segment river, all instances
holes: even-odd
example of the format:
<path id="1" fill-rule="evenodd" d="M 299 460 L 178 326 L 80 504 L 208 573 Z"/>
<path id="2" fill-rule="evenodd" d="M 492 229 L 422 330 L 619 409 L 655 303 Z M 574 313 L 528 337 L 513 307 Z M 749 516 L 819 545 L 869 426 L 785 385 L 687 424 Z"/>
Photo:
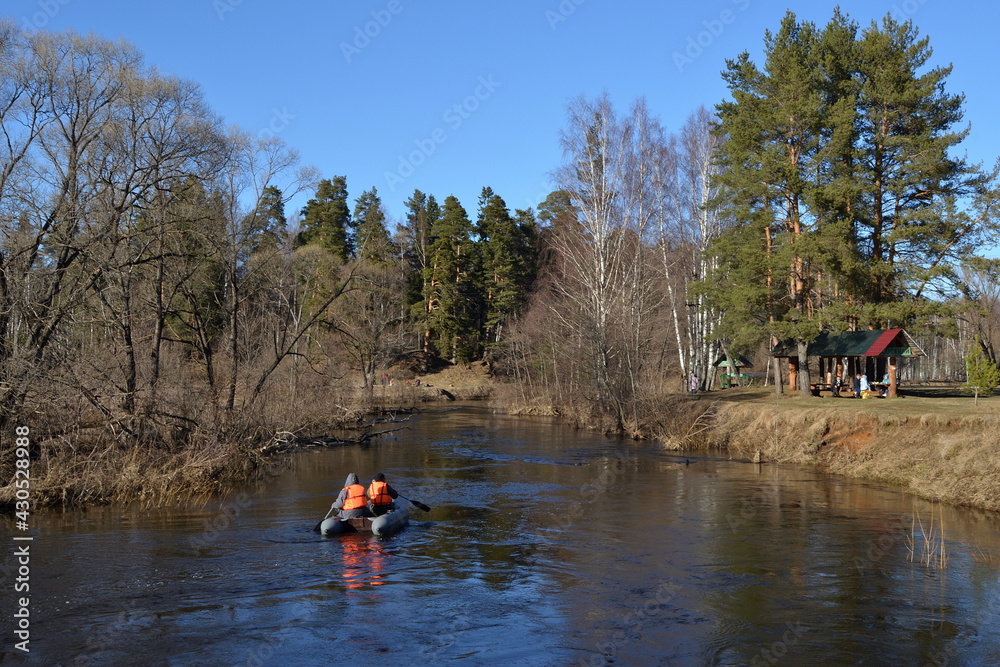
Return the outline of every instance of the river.
<path id="1" fill-rule="evenodd" d="M 1000 664 L 1000 516 L 929 504 L 884 487 L 831 476 L 807 467 L 740 462 L 719 454 L 667 453 L 654 444 L 604 438 L 543 418 L 510 418 L 475 405 L 416 414 L 403 429 L 367 446 L 349 446 L 293 454 L 276 477 L 200 508 L 146 510 L 111 507 L 36 514 L 30 576 L 31 652 L 13 649 L 12 584 L 4 583 L 3 660 L 43 664 L 326 664 L 342 660 L 383 659 L 393 664 L 652 665 Z M 367 482 L 379 470 L 399 493 L 432 506 L 430 513 L 413 510 L 411 525 L 387 539 L 353 535 L 326 539 L 313 531 L 351 471 Z M 941 525 L 947 562 L 941 568 Z"/>

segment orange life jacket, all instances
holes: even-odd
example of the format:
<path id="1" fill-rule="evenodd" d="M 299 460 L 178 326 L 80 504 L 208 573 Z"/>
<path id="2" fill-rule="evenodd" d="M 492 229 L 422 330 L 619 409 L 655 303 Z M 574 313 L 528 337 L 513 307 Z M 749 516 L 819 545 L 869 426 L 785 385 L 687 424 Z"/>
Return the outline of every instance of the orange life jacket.
<path id="1" fill-rule="evenodd" d="M 386 482 L 382 481 L 373 481 L 368 490 L 368 496 L 371 500 L 373 506 L 377 507 L 391 504 L 392 499 L 388 492 L 388 486 Z"/>
<path id="2" fill-rule="evenodd" d="M 348 490 L 342 507 L 343 510 L 352 510 L 362 508 L 366 506 L 365 488 L 359 484 L 354 484 L 344 488 Z"/>

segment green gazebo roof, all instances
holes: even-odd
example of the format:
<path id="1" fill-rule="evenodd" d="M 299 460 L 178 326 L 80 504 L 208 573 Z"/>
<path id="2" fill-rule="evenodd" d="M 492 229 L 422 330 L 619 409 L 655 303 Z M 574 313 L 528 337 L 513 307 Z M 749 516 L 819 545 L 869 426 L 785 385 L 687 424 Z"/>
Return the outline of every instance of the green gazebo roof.
<path id="1" fill-rule="evenodd" d="M 845 332 L 824 332 L 807 346 L 807 357 L 845 357 L 850 356 L 883 357 L 897 356 L 910 357 L 926 356 L 923 351 L 912 338 L 902 329 L 894 329 Z M 797 357 L 795 342 L 783 342 L 778 344 L 772 352 L 772 357 Z"/>
<path id="2" fill-rule="evenodd" d="M 752 362 L 742 356 L 737 356 L 734 360 L 734 367 L 751 368 L 753 367 Z M 715 367 L 728 367 L 729 364 L 725 356 L 721 356 L 714 364 Z"/>

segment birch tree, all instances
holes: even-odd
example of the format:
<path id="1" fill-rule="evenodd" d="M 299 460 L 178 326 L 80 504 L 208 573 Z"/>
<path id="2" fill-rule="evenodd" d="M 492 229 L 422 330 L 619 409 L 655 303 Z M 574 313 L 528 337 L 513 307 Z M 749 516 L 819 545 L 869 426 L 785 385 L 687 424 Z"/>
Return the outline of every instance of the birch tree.
<path id="1" fill-rule="evenodd" d="M 679 366 L 683 377 L 694 372 L 705 387 L 709 377 L 711 365 L 718 354 L 718 344 L 714 337 L 721 319 L 721 313 L 696 286 L 714 267 L 714 259 L 704 253 L 711 243 L 725 228 L 727 223 L 719 207 L 711 204 L 718 195 L 717 179 L 721 171 L 714 157 L 724 139 L 714 131 L 717 120 L 702 106 L 690 116 L 677 134 L 670 137 L 663 147 L 656 177 L 656 200 L 658 208 L 656 246 L 665 283 Z"/>
<path id="2" fill-rule="evenodd" d="M 555 311 L 565 328 L 578 328 L 587 354 L 595 399 L 619 420 L 619 426 L 636 421 L 636 392 L 648 354 L 650 339 L 649 315 L 658 305 L 645 247 L 655 214 L 654 185 L 659 147 L 663 139 L 659 124 L 649 116 L 644 100 L 636 101 L 628 116 L 619 118 L 606 94 L 593 102 L 580 97 L 569 106 L 569 126 L 560 134 L 566 163 L 556 174 L 561 188 L 567 193 L 577 214 L 577 224 L 561 230 L 553 239 L 562 267 L 555 285 L 558 294 L 572 307 L 572 311 Z"/>

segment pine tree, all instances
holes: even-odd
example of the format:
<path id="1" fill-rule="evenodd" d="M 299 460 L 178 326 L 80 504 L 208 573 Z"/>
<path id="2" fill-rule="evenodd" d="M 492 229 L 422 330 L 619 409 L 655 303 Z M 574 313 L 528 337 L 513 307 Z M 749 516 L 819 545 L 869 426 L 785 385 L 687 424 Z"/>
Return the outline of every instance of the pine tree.
<path id="1" fill-rule="evenodd" d="M 857 46 L 859 144 L 863 206 L 858 208 L 858 233 L 860 245 L 867 250 L 870 272 L 867 299 L 876 306 L 900 301 L 899 296 L 912 284 L 936 253 L 928 245 L 933 238 L 955 238 L 958 230 L 934 203 L 969 190 L 970 172 L 963 160 L 950 157 L 947 152 L 964 139 L 969 131 L 952 129 L 962 120 L 964 96 L 947 94 L 943 87 L 952 67 L 937 67 L 921 74 L 931 55 L 928 37 L 920 38 L 912 22 L 900 23 L 888 14 L 880 27 L 874 22 L 863 32 Z M 872 325 L 882 325 L 889 320 L 903 320 L 907 315 L 897 307 L 875 307 L 867 318 Z"/>
<path id="2" fill-rule="evenodd" d="M 406 219 L 399 232 L 399 244 L 409 269 L 405 301 L 410 310 L 410 317 L 421 333 L 424 340 L 423 348 L 425 353 L 429 353 L 430 335 L 428 320 L 431 309 L 429 305 L 431 297 L 430 282 L 431 249 L 435 226 L 440 217 L 440 209 L 433 195 L 426 195 L 419 190 L 415 190 L 413 195 L 405 202 L 407 210 Z"/>
<path id="3" fill-rule="evenodd" d="M 538 206 L 538 219 L 554 230 L 558 230 L 562 226 L 576 225 L 576 211 L 572 204 L 570 194 L 565 190 L 560 189 L 552 192 Z"/>
<path id="4" fill-rule="evenodd" d="M 720 261 L 711 290 L 718 305 L 729 304 L 725 327 L 752 340 L 754 333 L 795 340 L 799 349 L 798 365 L 805 369 L 805 345 L 820 330 L 875 328 L 921 322 L 923 313 L 943 310 L 943 299 L 928 300 L 927 296 L 951 297 L 961 285 L 957 270 L 996 229 L 997 170 L 987 175 L 948 154 L 968 133 L 953 128 L 962 118 L 962 96 L 945 93 L 944 84 L 951 68 L 926 69 L 931 49 L 910 22 L 901 24 L 890 16 L 859 33 L 858 26 L 838 10 L 822 33 L 788 12 L 777 35 L 765 34 L 766 65 L 759 70 L 745 53 L 728 63 L 724 75 L 733 97 L 718 106 L 725 143 L 720 152 L 722 202 L 743 228 L 729 233 L 754 242 L 743 259 L 732 247 L 732 238 L 720 239 L 716 248 Z M 745 282 L 758 269 L 757 286 Z M 805 375 L 799 390 L 806 393 Z"/>
<path id="5" fill-rule="evenodd" d="M 818 33 L 811 22 L 798 22 L 792 12 L 787 13 L 777 34 L 765 33 L 765 69 L 757 69 L 745 51 L 736 61 L 728 61 L 724 77 L 735 99 L 718 104 L 721 129 L 728 137 L 721 150 L 723 197 L 735 219 L 747 227 L 754 245 L 745 249 L 746 256 L 760 252 L 754 263 L 764 256 L 764 314 L 728 325 L 745 329 L 736 335 L 751 338 L 754 332 L 796 341 L 798 352 L 798 366 L 801 370 L 800 393 L 809 394 L 806 345 L 819 332 L 821 304 L 812 299 L 828 268 L 822 266 L 823 249 L 831 245 L 818 181 L 822 162 L 826 119 L 822 92 L 824 79 Z M 717 278 L 716 286 L 728 294 L 717 296 L 718 305 L 740 303 L 738 295 L 749 287 L 730 276 L 743 260 L 739 254 L 720 257 L 719 269 L 725 277 Z"/>
<path id="6" fill-rule="evenodd" d="M 281 190 L 274 186 L 267 186 L 262 192 L 257 207 L 248 221 L 249 235 L 249 244 L 251 253 L 256 253 L 262 250 L 274 250 L 282 243 L 287 232 L 286 219 L 284 213 L 284 202 Z"/>
<path id="7" fill-rule="evenodd" d="M 530 211 L 518 211 L 518 218 L 512 218 L 502 198 L 487 187 L 482 192 L 479 203 L 479 214 L 476 228 L 482 263 L 482 290 L 485 301 L 484 327 L 487 341 L 494 343 L 499 342 L 504 321 L 523 307 L 534 276 L 535 268 L 534 244 L 535 226 L 534 214 Z"/>
<path id="8" fill-rule="evenodd" d="M 476 280 L 478 269 L 474 243 L 471 238 L 473 229 L 465 210 L 454 196 L 448 196 L 444 203 L 441 216 L 434 226 L 434 236 L 430 250 L 431 263 L 427 268 L 428 296 L 427 300 L 429 337 L 440 355 L 455 361 L 469 361 L 478 355 L 479 293 Z"/>
<path id="9" fill-rule="evenodd" d="M 975 404 L 978 404 L 978 396 L 981 392 L 986 396 L 990 396 L 995 388 L 1000 385 L 1000 371 L 994 363 L 985 355 L 978 336 L 970 343 L 965 358 L 967 373 L 967 382 L 961 386 L 963 390 L 975 394 Z"/>
<path id="10" fill-rule="evenodd" d="M 382 264 L 390 263 L 397 253 L 385 223 L 385 214 L 381 200 L 377 193 L 377 189 L 373 188 L 365 192 L 357 199 L 354 214 L 353 226 L 356 231 L 355 240 L 358 258 Z"/>
<path id="11" fill-rule="evenodd" d="M 309 200 L 302 210 L 303 226 L 299 239 L 302 244 L 318 244 L 346 262 L 354 253 L 351 235 L 352 222 L 348 205 L 348 196 L 345 176 L 335 176 L 332 180 L 324 179 L 319 183 L 315 197 Z"/>

